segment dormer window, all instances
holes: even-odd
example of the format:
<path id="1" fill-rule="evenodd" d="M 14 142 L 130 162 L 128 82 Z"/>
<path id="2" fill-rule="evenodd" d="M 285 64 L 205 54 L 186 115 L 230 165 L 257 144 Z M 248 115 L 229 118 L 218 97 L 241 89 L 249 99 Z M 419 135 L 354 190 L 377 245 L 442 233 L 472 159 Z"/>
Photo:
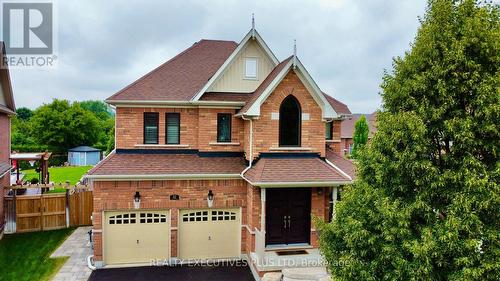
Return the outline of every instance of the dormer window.
<path id="1" fill-rule="evenodd" d="M 256 58 L 245 58 L 245 78 L 248 79 L 257 79 L 257 73 L 258 63 L 258 59 Z"/>

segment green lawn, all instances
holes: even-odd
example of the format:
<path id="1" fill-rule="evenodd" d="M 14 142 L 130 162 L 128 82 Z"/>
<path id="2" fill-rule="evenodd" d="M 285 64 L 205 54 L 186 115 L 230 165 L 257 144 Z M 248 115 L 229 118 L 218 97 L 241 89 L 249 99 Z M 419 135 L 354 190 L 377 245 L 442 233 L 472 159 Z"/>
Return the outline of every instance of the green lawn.
<path id="1" fill-rule="evenodd" d="M 50 181 L 56 183 L 56 184 L 61 183 L 65 183 L 68 179 L 71 185 L 75 185 L 88 170 L 92 168 L 92 166 L 69 166 L 67 167 L 50 167 L 49 169 L 50 177 Z M 21 172 L 25 174 L 24 180 L 29 180 L 35 177 L 38 178 L 38 175 L 33 168 L 29 170 L 22 170 Z M 55 189 L 49 192 L 65 192 L 65 189 Z"/>
<path id="2" fill-rule="evenodd" d="M 49 280 L 53 277 L 68 258 L 64 257 L 55 259 L 49 258 L 52 252 L 75 230 L 71 228 L 59 230 L 7 235 L 6 234 L 0 242 L 0 281 L 15 280 L 19 280 L 34 281 L 38 280 L 42 281 Z"/>

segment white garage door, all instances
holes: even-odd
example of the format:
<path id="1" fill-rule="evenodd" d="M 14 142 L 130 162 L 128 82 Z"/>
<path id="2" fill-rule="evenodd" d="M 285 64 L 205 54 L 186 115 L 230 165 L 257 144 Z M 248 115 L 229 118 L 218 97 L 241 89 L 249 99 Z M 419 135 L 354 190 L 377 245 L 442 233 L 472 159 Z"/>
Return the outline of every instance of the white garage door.
<path id="1" fill-rule="evenodd" d="M 160 211 L 135 211 L 105 212 L 104 243 L 104 256 L 106 264 L 141 263 L 150 263 L 152 259 L 164 260 L 170 257 L 170 218 L 168 209 Z"/>
<path id="2" fill-rule="evenodd" d="M 241 251 L 240 209 L 205 209 L 203 210 L 181 210 L 179 220 L 179 259 L 213 259 L 236 258 L 240 257 Z"/>

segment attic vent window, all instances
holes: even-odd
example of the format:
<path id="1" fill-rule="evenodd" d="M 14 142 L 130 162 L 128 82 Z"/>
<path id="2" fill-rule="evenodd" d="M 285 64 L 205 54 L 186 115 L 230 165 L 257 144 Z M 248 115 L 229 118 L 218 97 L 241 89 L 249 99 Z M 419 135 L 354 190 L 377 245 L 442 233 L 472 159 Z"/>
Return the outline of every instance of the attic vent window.
<path id="1" fill-rule="evenodd" d="M 257 79 L 257 75 L 258 59 L 256 58 L 245 58 L 245 78 L 248 79 Z"/>

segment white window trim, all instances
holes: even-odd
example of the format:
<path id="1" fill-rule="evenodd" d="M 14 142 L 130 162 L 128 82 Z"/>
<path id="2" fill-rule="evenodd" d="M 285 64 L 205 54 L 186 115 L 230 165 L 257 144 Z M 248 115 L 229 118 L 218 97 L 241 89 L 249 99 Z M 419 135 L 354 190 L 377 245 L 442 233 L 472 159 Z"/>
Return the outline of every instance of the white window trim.
<path id="1" fill-rule="evenodd" d="M 259 58 L 257 57 L 245 57 L 244 60 L 244 79 L 247 80 L 258 80 L 259 74 L 258 67 L 259 69 Z M 255 76 L 247 76 L 247 61 L 249 61 L 250 60 L 254 60 L 255 62 Z"/>

